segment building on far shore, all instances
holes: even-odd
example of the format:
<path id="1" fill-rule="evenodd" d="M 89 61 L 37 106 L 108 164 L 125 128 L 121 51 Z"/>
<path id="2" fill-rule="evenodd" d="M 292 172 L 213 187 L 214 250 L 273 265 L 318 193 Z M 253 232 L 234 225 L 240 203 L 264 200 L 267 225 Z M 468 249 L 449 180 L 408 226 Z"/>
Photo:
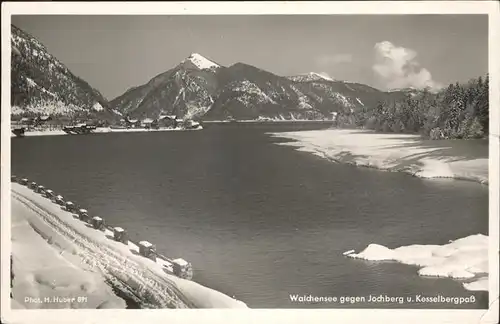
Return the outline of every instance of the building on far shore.
<path id="1" fill-rule="evenodd" d="M 133 128 L 140 127 L 141 125 L 141 121 L 138 119 L 130 119 L 127 115 L 123 120 L 123 125 L 128 128 Z"/>
<path id="2" fill-rule="evenodd" d="M 11 117 L 11 122 L 13 126 L 27 127 L 27 129 L 38 128 L 36 129 L 43 128 L 52 128 L 56 127 L 59 123 L 59 121 L 55 120 L 52 116 L 48 115 L 40 115 L 38 116 L 25 116 L 23 117 L 19 116 Z"/>
<path id="3" fill-rule="evenodd" d="M 157 121 L 150 118 L 146 118 L 141 122 L 141 126 L 147 129 L 153 128 L 158 124 L 154 122 Z"/>
<path id="4" fill-rule="evenodd" d="M 174 128 L 176 128 L 178 125 L 177 119 L 178 119 L 176 115 L 160 115 L 158 119 L 158 123 L 159 127 Z"/>

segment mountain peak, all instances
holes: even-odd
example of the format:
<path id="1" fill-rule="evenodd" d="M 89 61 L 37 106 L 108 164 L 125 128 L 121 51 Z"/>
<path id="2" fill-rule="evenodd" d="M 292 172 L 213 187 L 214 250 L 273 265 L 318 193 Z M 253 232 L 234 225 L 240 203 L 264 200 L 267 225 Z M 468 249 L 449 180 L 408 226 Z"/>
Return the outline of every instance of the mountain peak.
<path id="1" fill-rule="evenodd" d="M 185 59 L 185 60 L 181 62 L 184 63 L 188 61 L 195 65 L 198 68 L 203 70 L 204 69 L 217 68 L 221 66 L 208 59 L 197 53 L 192 53 L 189 57 Z"/>

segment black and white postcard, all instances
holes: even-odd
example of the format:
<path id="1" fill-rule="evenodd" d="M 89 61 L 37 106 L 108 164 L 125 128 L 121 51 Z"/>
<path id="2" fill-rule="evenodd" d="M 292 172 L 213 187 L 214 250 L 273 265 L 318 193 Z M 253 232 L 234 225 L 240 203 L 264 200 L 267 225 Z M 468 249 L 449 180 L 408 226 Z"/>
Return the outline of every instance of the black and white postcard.
<path id="1" fill-rule="evenodd" d="M 2 323 L 156 322 L 273 323 L 317 322 L 494 323 L 498 321 L 498 247 L 499 43 L 499 4 L 493 1 L 437 2 L 143 2 L 91 3 L 11 2 L 2 4 Z"/>

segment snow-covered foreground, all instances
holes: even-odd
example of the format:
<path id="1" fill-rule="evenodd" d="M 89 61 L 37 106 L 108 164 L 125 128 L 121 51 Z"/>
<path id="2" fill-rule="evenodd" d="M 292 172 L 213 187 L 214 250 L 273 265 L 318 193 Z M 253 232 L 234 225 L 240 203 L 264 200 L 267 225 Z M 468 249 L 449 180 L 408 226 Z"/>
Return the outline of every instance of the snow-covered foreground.
<path id="1" fill-rule="evenodd" d="M 271 133 L 272 136 L 293 140 L 292 142 L 278 143 L 280 145 L 295 146 L 298 150 L 309 152 L 336 162 L 346 163 L 389 171 L 405 172 L 421 178 L 451 178 L 476 181 L 484 184 L 488 183 L 488 158 L 466 159 L 460 159 L 460 157 L 442 156 L 433 153 L 445 148 L 427 147 L 419 144 L 419 135 L 393 134 L 378 134 L 370 131 L 356 130 L 328 129 L 327 130 Z"/>
<path id="2" fill-rule="evenodd" d="M 352 250 L 345 253 L 348 257 L 368 260 L 373 261 L 396 261 L 405 264 L 419 266 L 418 274 L 422 276 L 445 277 L 456 279 L 465 279 L 468 281 L 463 283 L 464 288 L 470 290 L 488 290 L 488 275 L 489 271 L 488 256 L 488 236 L 477 234 L 456 240 L 444 245 L 416 245 L 404 246 L 394 249 L 390 249 L 384 246 L 376 244 L 371 244 L 360 253 L 356 253 Z"/>
<path id="3" fill-rule="evenodd" d="M 77 256 L 66 241 L 55 238 L 52 230 L 42 223 L 41 219 L 33 218 L 33 214 L 17 199 L 12 199 L 12 247 L 14 279 L 12 292 L 13 296 L 12 303 L 12 308 L 118 308 L 125 308 L 125 301 L 115 295 L 110 287 L 105 284 L 105 279 L 101 274 L 92 271 L 85 263 L 81 263 Z M 35 302 L 44 300 L 45 296 L 51 298 L 56 296 L 68 298 L 84 296 L 88 299 L 74 302 Z M 44 232 L 44 237 L 35 231 Z M 53 244 L 46 243 L 49 238 Z"/>
<path id="4" fill-rule="evenodd" d="M 110 128 L 108 127 L 98 128 L 91 133 L 101 133 L 136 132 L 154 132 L 177 131 L 186 131 L 199 130 L 203 129 L 201 125 L 197 128 L 192 129 L 174 128 L 148 129 L 142 128 L 132 128 L 128 129 L 124 128 L 123 129 L 119 128 Z M 69 135 L 62 130 L 47 130 L 45 131 L 26 131 L 24 135 L 27 136 L 38 136 Z M 13 134 L 11 134 L 11 137 L 17 137 Z"/>
<path id="5" fill-rule="evenodd" d="M 109 284 L 123 296 L 145 308 L 246 308 L 245 304 L 219 292 L 171 274 L 169 267 L 165 267 L 164 261 L 156 262 L 138 255 L 136 246 L 132 244 L 128 246 L 113 240 L 108 233 L 94 229 L 57 205 L 26 187 L 12 182 L 12 239 L 14 266 L 13 308 L 125 308 L 125 301 L 113 294 Z M 75 297 L 74 301 L 65 303 L 61 302 L 52 303 L 44 302 L 46 296 Z M 87 299 L 78 301 L 78 297 L 87 297 Z M 37 296 L 42 301 L 37 303 Z"/>

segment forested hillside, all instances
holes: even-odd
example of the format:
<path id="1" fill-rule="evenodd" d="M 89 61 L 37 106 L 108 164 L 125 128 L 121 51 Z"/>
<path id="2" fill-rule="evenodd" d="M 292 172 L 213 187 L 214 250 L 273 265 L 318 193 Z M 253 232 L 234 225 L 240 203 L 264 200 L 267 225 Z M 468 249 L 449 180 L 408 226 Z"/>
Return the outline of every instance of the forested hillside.
<path id="1" fill-rule="evenodd" d="M 11 56 L 11 114 L 15 120 L 24 117 L 36 117 L 42 115 L 49 115 L 53 118 L 59 120 L 78 118 L 88 119 L 93 118 L 111 121 L 116 118 L 116 114 L 109 110 L 107 101 L 98 90 L 94 89 L 85 81 L 71 72 L 67 67 L 54 56 L 49 51 L 42 43 L 32 36 L 11 24 L 12 35 L 11 40 L 12 51 Z"/>
<path id="2" fill-rule="evenodd" d="M 433 139 L 452 138 L 456 139 L 467 138 L 481 138 L 488 135 L 489 115 L 489 75 L 469 80 L 466 84 L 451 84 L 437 93 L 432 93 L 428 90 L 418 91 L 408 91 L 404 97 L 399 100 L 379 102 L 376 107 L 368 107 L 362 110 L 340 114 L 335 123 L 337 127 L 362 127 L 384 132 L 405 133 L 418 133 Z"/>

